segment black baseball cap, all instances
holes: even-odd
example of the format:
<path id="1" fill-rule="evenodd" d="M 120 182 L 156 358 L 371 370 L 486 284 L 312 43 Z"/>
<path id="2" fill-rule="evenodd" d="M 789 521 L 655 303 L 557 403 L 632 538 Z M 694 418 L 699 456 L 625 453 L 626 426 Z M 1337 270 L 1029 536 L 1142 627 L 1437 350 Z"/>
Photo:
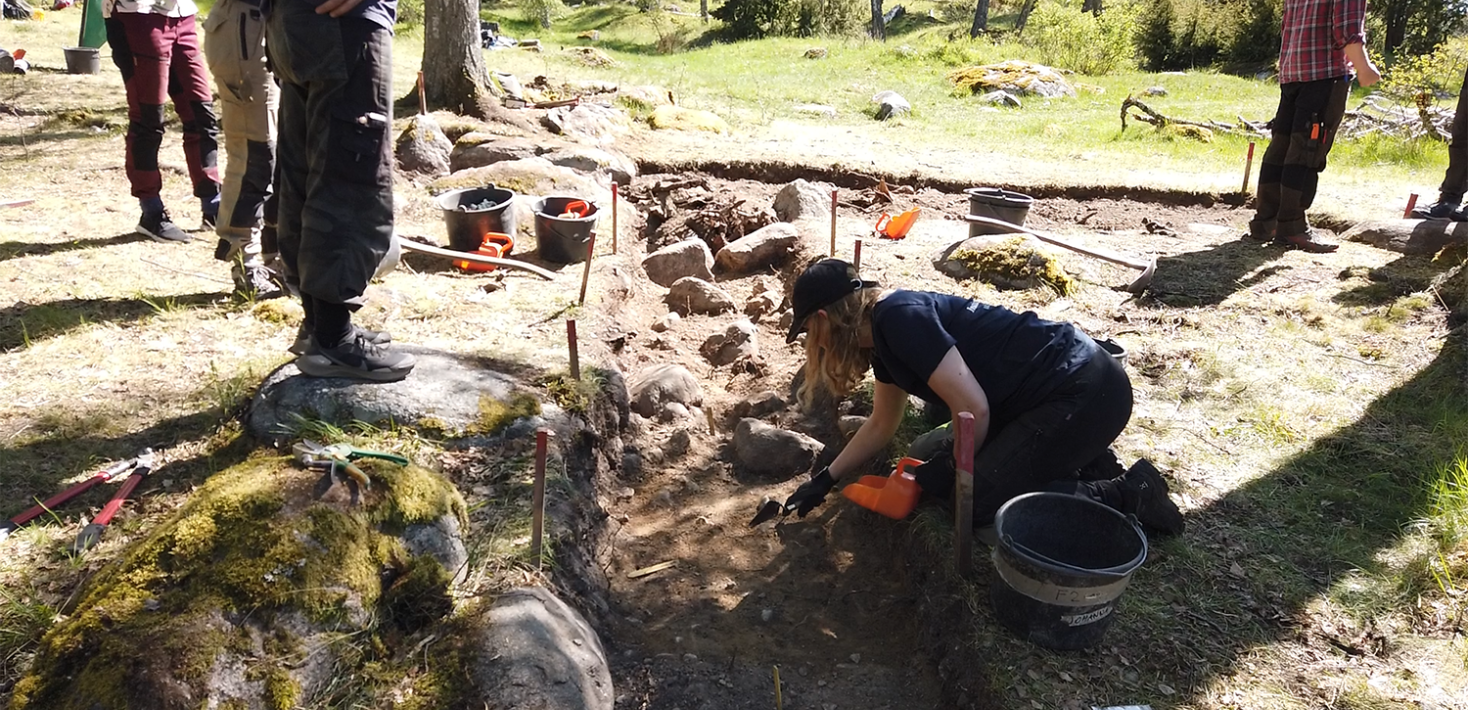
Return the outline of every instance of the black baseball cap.
<path id="1" fill-rule="evenodd" d="M 828 258 L 811 265 L 796 279 L 792 295 L 793 321 L 787 336 L 787 343 L 793 342 L 799 334 L 805 330 L 806 320 L 814 313 L 841 300 L 848 295 L 859 290 L 878 286 L 877 282 L 851 278 L 849 274 L 852 269 L 851 264 L 842 260 Z"/>

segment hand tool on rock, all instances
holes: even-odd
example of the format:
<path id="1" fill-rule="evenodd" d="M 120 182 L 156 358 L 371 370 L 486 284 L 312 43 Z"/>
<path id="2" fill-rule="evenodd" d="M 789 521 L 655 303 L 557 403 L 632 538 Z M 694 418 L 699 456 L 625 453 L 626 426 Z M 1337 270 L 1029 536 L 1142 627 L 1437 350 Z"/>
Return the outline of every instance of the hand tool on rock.
<path id="1" fill-rule="evenodd" d="M 101 512 L 79 533 L 71 548 L 72 554 L 78 554 L 92 548 L 99 540 L 112 519 L 146 476 L 154 469 L 156 457 L 150 449 L 135 459 L 130 475 L 118 491 L 103 508 Z"/>
<path id="2" fill-rule="evenodd" d="M 293 445 L 293 451 L 298 461 L 308 468 L 315 470 L 326 470 L 326 478 L 333 478 L 339 470 L 364 489 L 370 488 L 370 477 L 352 462 L 364 458 L 384 460 L 402 466 L 410 463 L 407 458 L 394 454 L 358 448 L 346 443 L 323 445 L 311 440 L 304 440 Z"/>
<path id="3" fill-rule="evenodd" d="M 67 502 L 98 485 L 109 482 L 141 466 L 152 469 L 154 453 L 151 448 L 145 448 L 137 457 L 116 463 L 95 473 L 87 479 L 72 486 L 0 524 L 0 540 L 4 540 L 16 530 L 43 514 Z"/>
<path id="4" fill-rule="evenodd" d="M 1142 293 L 1151 282 L 1157 265 L 1157 260 L 1155 256 L 1146 261 L 1121 255 L 1104 249 L 1084 246 L 1055 236 L 1042 233 L 1016 224 L 983 216 L 967 215 L 962 218 L 967 222 L 980 224 L 990 227 L 1003 229 L 1007 233 L 1023 233 L 1034 237 L 1042 241 L 1082 254 L 1127 267 L 1142 270 L 1142 274 L 1125 289 L 1132 293 Z"/>

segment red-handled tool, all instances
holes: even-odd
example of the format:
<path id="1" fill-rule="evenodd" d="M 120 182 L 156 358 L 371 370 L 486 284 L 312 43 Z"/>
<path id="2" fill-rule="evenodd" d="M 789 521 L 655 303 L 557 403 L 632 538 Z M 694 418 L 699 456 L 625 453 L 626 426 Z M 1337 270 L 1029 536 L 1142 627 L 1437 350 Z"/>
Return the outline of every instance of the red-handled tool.
<path id="1" fill-rule="evenodd" d="M 137 457 L 117 463 L 94 474 L 89 478 L 66 489 L 0 524 L 0 542 L 5 539 L 16 530 L 43 514 L 73 499 L 100 484 L 110 482 L 119 476 L 136 468 L 146 459 L 150 468 L 153 455 L 152 449 L 145 449 Z"/>
<path id="2" fill-rule="evenodd" d="M 152 471 L 154 464 L 154 456 L 150 450 L 143 455 L 137 458 L 131 474 L 118 491 L 103 508 L 101 512 L 79 533 L 71 549 L 74 555 L 90 549 L 99 541 L 104 531 L 116 514 L 146 476 Z"/>

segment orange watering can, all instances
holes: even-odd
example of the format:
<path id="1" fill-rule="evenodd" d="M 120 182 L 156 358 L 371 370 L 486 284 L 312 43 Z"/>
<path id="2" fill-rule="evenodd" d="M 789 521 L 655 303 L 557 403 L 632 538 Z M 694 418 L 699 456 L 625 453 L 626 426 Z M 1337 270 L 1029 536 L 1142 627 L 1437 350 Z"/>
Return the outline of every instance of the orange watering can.
<path id="1" fill-rule="evenodd" d="M 879 236 L 895 240 L 904 238 L 912 227 L 920 212 L 920 208 L 912 208 L 894 217 L 887 213 L 883 213 L 879 218 L 874 229 Z"/>
<path id="2" fill-rule="evenodd" d="M 502 258 L 509 255 L 514 246 L 513 238 L 508 234 L 490 232 L 484 236 L 481 246 L 472 253 L 495 258 Z M 464 260 L 454 260 L 453 264 L 459 268 L 468 271 L 480 271 L 487 272 L 494 271 L 497 267 L 496 265 Z"/>
<path id="3" fill-rule="evenodd" d="M 867 475 L 842 489 L 842 495 L 858 505 L 893 519 L 900 520 L 908 516 L 916 506 L 921 490 L 909 468 L 921 465 L 923 461 L 906 457 L 901 459 L 896 470 L 887 477 Z"/>

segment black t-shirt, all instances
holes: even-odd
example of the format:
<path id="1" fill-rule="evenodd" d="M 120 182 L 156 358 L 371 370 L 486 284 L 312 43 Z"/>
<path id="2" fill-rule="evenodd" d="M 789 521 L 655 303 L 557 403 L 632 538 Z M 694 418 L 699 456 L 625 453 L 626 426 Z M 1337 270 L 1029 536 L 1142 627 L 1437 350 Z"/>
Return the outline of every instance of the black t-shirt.
<path id="1" fill-rule="evenodd" d="M 892 384 L 931 403 L 943 402 L 927 383 L 950 347 L 956 347 L 988 398 L 992 422 L 1007 422 L 1035 406 L 1090 360 L 1096 350 L 1092 341 L 1071 324 L 1042 320 L 1032 312 L 1016 313 L 1004 308 L 946 294 L 897 290 L 878 301 L 873 310 L 873 373 L 878 381 Z"/>

